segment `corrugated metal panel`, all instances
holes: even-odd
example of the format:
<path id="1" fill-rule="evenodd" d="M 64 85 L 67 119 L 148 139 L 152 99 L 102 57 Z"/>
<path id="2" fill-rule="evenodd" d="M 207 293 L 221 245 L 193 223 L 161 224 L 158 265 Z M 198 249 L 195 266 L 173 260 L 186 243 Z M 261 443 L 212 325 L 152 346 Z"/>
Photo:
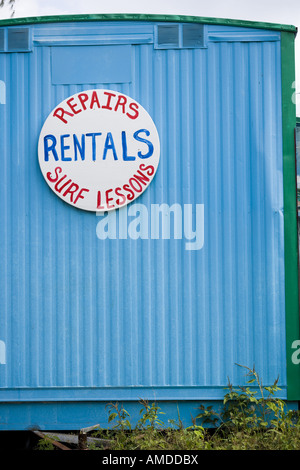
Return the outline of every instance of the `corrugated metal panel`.
<path id="1" fill-rule="evenodd" d="M 285 338 L 283 200 L 281 125 L 280 41 L 264 40 L 269 33 L 265 32 L 263 41 L 239 42 L 235 39 L 211 42 L 204 49 L 154 50 L 152 43 L 132 45 L 132 82 L 121 84 L 88 83 L 79 85 L 52 85 L 51 46 L 40 43 L 30 54 L 0 54 L 0 79 L 6 84 L 6 104 L 1 106 L 1 172 L 0 199 L 1 211 L 0 254 L 3 264 L 0 276 L 0 338 L 6 346 L 6 364 L 1 365 L 0 383 L 2 396 L 8 399 L 135 399 L 145 396 L 160 398 L 205 399 L 221 398 L 228 377 L 237 385 L 245 373 L 235 363 L 257 368 L 265 383 L 272 382 L 279 375 L 285 397 Z M 128 210 L 126 230 L 114 239 L 101 240 L 96 235 L 97 226 L 105 218 L 78 210 L 64 203 L 47 186 L 40 172 L 37 156 L 37 143 L 41 126 L 51 110 L 65 98 L 79 91 L 97 87 L 117 90 L 136 99 L 151 115 L 157 127 L 161 142 L 161 161 L 154 181 L 136 202 L 114 214 L 118 229 Z M 192 204 L 194 231 L 196 204 L 204 205 L 204 247 L 198 250 L 187 250 L 188 239 L 182 222 L 183 238 L 175 240 L 173 230 L 169 239 L 151 237 L 151 206 L 162 203 L 179 205 L 183 219 Z M 130 223 L 136 219 L 129 214 L 136 208 L 148 214 L 148 239 L 130 239 Z M 55 25 L 56 37 L 63 38 L 70 27 L 75 36 L 77 25 Z M 128 25 L 125 31 L 134 32 L 134 25 Z M 218 31 L 226 31 L 226 27 L 218 27 Z M 43 27 L 36 28 L 40 36 Z M 93 27 L 105 28 L 103 23 Z"/>

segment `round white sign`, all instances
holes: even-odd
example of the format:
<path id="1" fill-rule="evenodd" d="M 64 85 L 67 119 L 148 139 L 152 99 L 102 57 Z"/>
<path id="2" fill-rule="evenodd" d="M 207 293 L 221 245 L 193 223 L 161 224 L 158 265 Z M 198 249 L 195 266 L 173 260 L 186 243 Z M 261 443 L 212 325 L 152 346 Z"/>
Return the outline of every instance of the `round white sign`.
<path id="1" fill-rule="evenodd" d="M 160 159 L 160 145 L 158 133 L 155 124 L 145 109 L 133 99 L 116 91 L 101 89 L 93 89 L 73 95 L 62 102 L 50 113 L 43 126 L 39 137 L 38 150 L 39 163 L 43 175 L 51 189 L 66 202 L 78 208 L 89 211 L 110 211 L 130 203 L 144 192 L 154 177 Z"/>

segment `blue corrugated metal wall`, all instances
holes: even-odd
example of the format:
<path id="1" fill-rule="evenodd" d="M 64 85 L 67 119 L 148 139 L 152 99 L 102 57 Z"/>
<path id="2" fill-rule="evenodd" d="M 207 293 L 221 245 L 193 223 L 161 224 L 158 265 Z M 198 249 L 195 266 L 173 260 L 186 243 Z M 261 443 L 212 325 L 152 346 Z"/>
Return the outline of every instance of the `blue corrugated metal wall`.
<path id="1" fill-rule="evenodd" d="M 0 79 L 5 85 L 6 101 L 0 105 L 1 141 L 0 230 L 0 338 L 4 347 L 0 378 L 0 399 L 8 401 L 63 400 L 114 400 L 146 398 L 169 399 L 221 399 L 228 378 L 235 384 L 242 383 L 245 371 L 235 365 L 255 366 L 266 384 L 280 375 L 281 396 L 286 397 L 282 146 L 281 133 L 280 33 L 219 26 L 207 26 L 207 48 L 158 50 L 153 48 L 154 25 L 150 23 L 96 23 L 32 25 L 33 52 L 0 54 Z M 141 197 L 115 214 L 118 229 L 123 211 L 147 211 L 149 225 L 152 204 L 180 205 L 183 220 L 191 203 L 193 211 L 193 231 L 196 223 L 196 204 L 204 210 L 204 246 L 197 250 L 187 250 L 188 236 L 176 239 L 171 230 L 170 239 L 152 238 L 150 225 L 148 238 L 131 239 L 129 231 L 101 241 L 96 231 L 106 218 L 68 206 L 49 189 L 40 172 L 37 155 L 38 138 L 43 122 L 54 107 L 70 95 L 91 88 L 107 88 L 120 91 L 140 102 L 153 118 L 160 136 L 161 158 L 155 179 Z M 131 44 L 130 81 L 119 83 L 85 83 L 53 84 L 53 48 L 72 43 L 69 48 L 90 45 Z M 127 226 L 135 219 L 129 212 Z M 63 69 L 58 81 L 63 82 Z"/>

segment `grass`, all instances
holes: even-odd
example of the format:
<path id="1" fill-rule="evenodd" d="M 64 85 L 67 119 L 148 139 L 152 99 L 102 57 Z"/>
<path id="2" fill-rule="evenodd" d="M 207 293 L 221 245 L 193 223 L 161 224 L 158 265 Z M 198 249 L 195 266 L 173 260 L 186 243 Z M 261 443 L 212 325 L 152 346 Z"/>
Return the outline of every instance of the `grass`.
<path id="1" fill-rule="evenodd" d="M 146 400 L 141 400 L 140 418 L 135 426 L 131 426 L 130 415 L 126 409 L 118 403 L 107 403 L 109 429 L 100 429 L 93 433 L 94 437 L 110 440 L 110 450 L 223 450 L 300 450 L 300 412 L 288 410 L 284 401 L 276 397 L 276 393 L 279 389 L 278 385 L 278 379 L 270 386 L 263 386 L 255 369 L 246 368 L 247 381 L 245 386 L 233 387 L 229 381 L 227 391 L 224 397 L 222 411 L 218 414 L 210 407 L 200 406 L 198 414 L 192 418 L 192 426 L 184 427 L 179 417 L 177 422 L 169 420 L 169 427 L 162 422 L 162 411 L 156 403 L 150 403 Z M 89 450 L 100 450 L 102 449 L 91 445 Z M 38 448 L 43 448 L 42 441 Z"/>

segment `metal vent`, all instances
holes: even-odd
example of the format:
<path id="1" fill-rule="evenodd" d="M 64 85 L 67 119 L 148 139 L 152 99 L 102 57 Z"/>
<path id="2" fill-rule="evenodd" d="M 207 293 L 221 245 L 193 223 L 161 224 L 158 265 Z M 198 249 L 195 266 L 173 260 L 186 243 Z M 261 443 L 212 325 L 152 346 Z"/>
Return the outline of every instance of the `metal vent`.
<path id="1" fill-rule="evenodd" d="M 159 25 L 157 28 L 157 44 L 160 48 L 165 46 L 170 47 L 179 47 L 179 25 Z"/>
<path id="2" fill-rule="evenodd" d="M 7 52 L 20 52 L 29 51 L 30 49 L 29 32 L 29 28 L 19 28 L 17 29 L 8 29 L 7 34 Z"/>
<path id="3" fill-rule="evenodd" d="M 200 24 L 183 24 L 182 27 L 182 43 L 183 47 L 187 48 L 204 47 L 204 25 Z"/>
<path id="4" fill-rule="evenodd" d="M 205 48 L 205 25 L 201 24 L 189 23 L 180 23 L 178 24 L 160 24 L 156 26 L 155 33 L 155 41 L 154 48 L 159 49 L 171 49 L 194 48 Z"/>
<path id="5" fill-rule="evenodd" d="M 3 52 L 5 47 L 5 34 L 4 36 L 5 31 L 4 29 L 0 29 L 0 52 Z"/>

